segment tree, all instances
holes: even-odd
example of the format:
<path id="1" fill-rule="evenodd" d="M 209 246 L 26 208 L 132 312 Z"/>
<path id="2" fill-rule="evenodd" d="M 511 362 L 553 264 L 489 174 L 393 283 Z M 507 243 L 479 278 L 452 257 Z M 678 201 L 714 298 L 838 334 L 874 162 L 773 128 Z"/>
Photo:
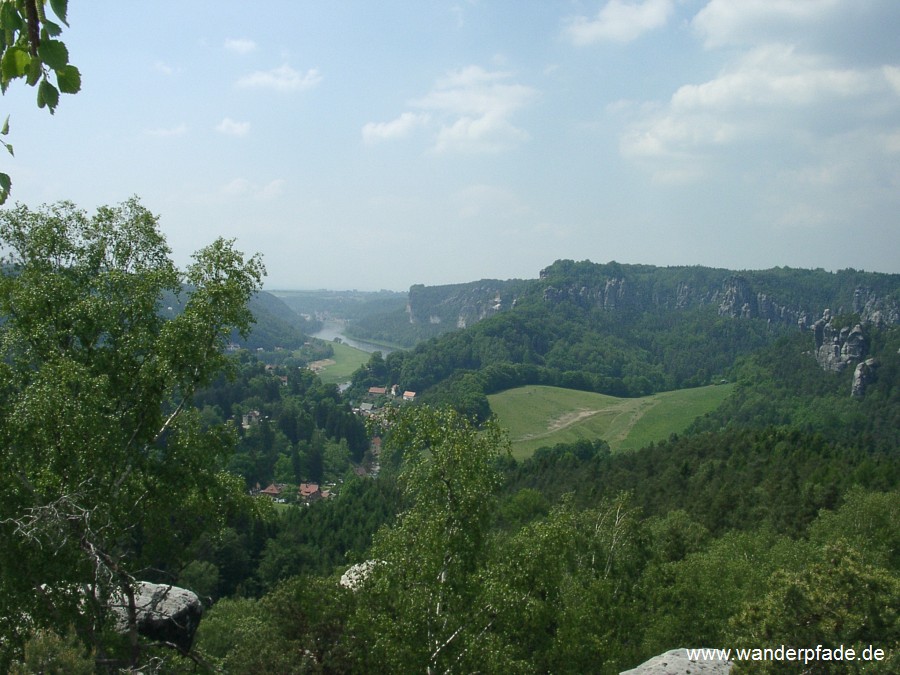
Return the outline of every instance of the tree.
<path id="1" fill-rule="evenodd" d="M 507 445 L 500 429 L 491 423 L 480 429 L 453 410 L 416 406 L 404 410 L 389 422 L 391 451 L 402 455 L 400 481 L 408 508 L 398 516 L 397 524 L 378 533 L 370 555 L 377 560 L 369 584 L 359 591 L 360 611 L 355 618 L 355 633 L 368 648 L 366 668 L 389 672 L 446 672 L 475 667 L 491 670 L 484 658 L 492 610 L 475 602 L 479 587 L 477 580 L 486 560 L 488 527 L 500 479 L 496 461 Z"/>
<path id="2" fill-rule="evenodd" d="M 821 551 L 817 560 L 798 572 L 779 570 L 770 577 L 767 593 L 760 599 L 745 604 L 741 612 L 731 619 L 732 643 L 751 648 L 783 644 L 803 648 L 814 648 L 818 645 L 833 650 L 841 646 L 854 649 L 856 658 L 852 660 L 825 658 L 811 659 L 802 672 L 814 675 L 835 675 L 847 673 L 877 673 L 898 672 L 900 657 L 897 647 L 900 642 L 900 579 L 895 571 L 870 564 L 844 540 L 838 540 Z M 770 675 L 798 672 L 799 663 L 787 661 L 740 662 L 735 670 Z M 865 659 L 863 652 L 880 648 L 883 659 Z"/>
<path id="3" fill-rule="evenodd" d="M 63 31 L 58 22 L 48 20 L 45 8 L 48 0 L 7 0 L 0 4 L 0 90 L 5 93 L 10 83 L 16 79 L 24 79 L 29 86 L 37 86 L 37 104 L 39 108 L 47 108 L 52 115 L 58 105 L 60 93 L 76 94 L 81 88 L 81 76 L 78 68 L 69 63 L 68 49 L 62 41 L 56 39 Z M 49 5 L 59 22 L 67 26 L 67 0 L 49 0 Z M 0 204 L 6 203 L 11 187 L 11 180 L 8 174 L 0 172 Z M 10 129 L 8 116 L 0 131 L 0 135 L 6 136 Z M 0 141 L 9 153 L 13 154 L 13 146 L 5 141 Z"/>
<path id="4" fill-rule="evenodd" d="M 96 642 L 109 619 L 108 600 L 112 594 L 129 600 L 131 661 L 138 655 L 132 590 L 139 575 L 165 576 L 165 569 L 177 570 L 178 558 L 199 533 L 217 528 L 242 497 L 241 482 L 220 469 L 234 437 L 222 426 L 202 430 L 199 413 L 190 406 L 193 393 L 228 363 L 223 349 L 233 329 L 248 333 L 252 319 L 246 304 L 265 272 L 257 255 L 248 259 L 222 238 L 198 252 L 184 274 L 176 269 L 154 216 L 135 197 L 116 207 L 102 207 L 91 217 L 68 202 L 33 211 L 22 206 L 0 213 L 0 248 L 5 252 L 0 279 L 0 493 L 0 633 L 15 638 L 25 627 L 18 617 L 27 616 L 37 625 L 77 625 Z M 184 303 L 177 317 L 171 308 Z"/>

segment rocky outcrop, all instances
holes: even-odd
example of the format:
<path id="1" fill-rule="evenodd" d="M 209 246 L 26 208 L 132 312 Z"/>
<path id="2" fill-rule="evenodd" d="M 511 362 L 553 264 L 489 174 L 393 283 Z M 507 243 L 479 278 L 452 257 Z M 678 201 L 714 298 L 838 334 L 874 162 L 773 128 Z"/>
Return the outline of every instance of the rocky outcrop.
<path id="1" fill-rule="evenodd" d="M 410 324 L 419 324 L 442 325 L 448 330 L 456 328 L 465 328 L 497 313 L 510 309 L 514 304 L 525 283 L 517 280 L 500 281 L 496 280 L 483 280 L 471 283 L 428 287 L 421 285 L 415 285 L 410 288 L 407 309 Z"/>
<path id="2" fill-rule="evenodd" d="M 763 292 L 755 292 L 746 278 L 736 274 L 725 281 L 721 291 L 718 295 L 718 315 L 746 319 L 757 318 L 780 324 L 791 325 L 802 323 L 806 313 L 799 309 L 793 309 L 780 304 Z"/>
<path id="3" fill-rule="evenodd" d="M 855 398 L 860 398 L 864 397 L 867 387 L 875 380 L 875 370 L 878 362 L 874 359 L 868 359 L 858 364 L 854 372 L 851 388 L 851 396 Z"/>
<path id="4" fill-rule="evenodd" d="M 861 325 L 858 324 L 852 328 L 846 326 L 839 329 L 834 326 L 830 310 L 826 309 L 821 319 L 815 322 L 812 327 L 815 339 L 815 357 L 820 366 L 825 370 L 836 372 L 842 372 L 847 366 L 857 362 L 864 358 L 867 347 L 867 342 Z"/>
<path id="5" fill-rule="evenodd" d="M 619 675 L 728 675 L 731 671 L 732 666 L 731 662 L 721 659 L 690 659 L 686 649 L 675 649 L 653 658 L 631 670 L 624 671 Z"/>
<path id="6" fill-rule="evenodd" d="M 189 590 L 175 586 L 145 582 L 138 582 L 135 588 L 136 625 L 139 634 L 151 640 L 173 644 L 184 652 L 189 651 L 193 642 L 194 635 L 202 617 L 202 603 L 196 594 Z M 123 633 L 128 632 L 128 601 L 119 597 L 110 607 L 116 617 L 116 629 Z"/>
<path id="7" fill-rule="evenodd" d="M 379 563 L 377 560 L 367 560 L 353 565 L 344 572 L 339 581 L 339 585 L 352 591 L 357 591 L 368 578 Z"/>
<path id="8" fill-rule="evenodd" d="M 865 287 L 859 287 L 854 290 L 853 303 L 853 312 L 859 314 L 862 323 L 870 323 L 878 327 L 895 325 L 900 323 L 900 303 L 889 297 L 879 297 L 872 289 Z"/>
<path id="9" fill-rule="evenodd" d="M 543 292 L 543 299 L 548 302 L 557 303 L 566 300 L 570 300 L 587 307 L 599 307 L 609 310 L 632 308 L 637 308 L 641 306 L 641 299 L 631 283 L 626 278 L 608 278 L 600 286 L 580 286 L 570 285 L 562 287 L 547 286 Z"/>

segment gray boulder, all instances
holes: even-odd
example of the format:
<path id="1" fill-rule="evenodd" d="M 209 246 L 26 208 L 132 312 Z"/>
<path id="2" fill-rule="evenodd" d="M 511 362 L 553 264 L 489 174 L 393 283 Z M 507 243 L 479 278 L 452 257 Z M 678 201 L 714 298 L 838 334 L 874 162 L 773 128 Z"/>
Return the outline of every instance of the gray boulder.
<path id="1" fill-rule="evenodd" d="M 189 590 L 175 586 L 145 582 L 138 582 L 134 590 L 137 628 L 139 634 L 149 639 L 173 644 L 185 652 L 190 650 L 196 630 L 202 617 L 202 603 L 196 594 Z M 127 599 L 119 597 L 110 606 L 116 617 L 116 629 L 123 633 L 128 631 L 128 604 Z"/>
<path id="2" fill-rule="evenodd" d="M 875 359 L 871 358 L 858 364 L 854 372 L 851 388 L 851 396 L 855 398 L 862 398 L 865 394 L 867 387 L 875 379 L 875 370 L 877 363 Z"/>
<path id="3" fill-rule="evenodd" d="M 633 669 L 620 673 L 620 675 L 728 675 L 733 665 L 729 661 L 718 659 L 703 660 L 699 659 L 689 659 L 686 648 L 672 650 L 649 660 Z"/>

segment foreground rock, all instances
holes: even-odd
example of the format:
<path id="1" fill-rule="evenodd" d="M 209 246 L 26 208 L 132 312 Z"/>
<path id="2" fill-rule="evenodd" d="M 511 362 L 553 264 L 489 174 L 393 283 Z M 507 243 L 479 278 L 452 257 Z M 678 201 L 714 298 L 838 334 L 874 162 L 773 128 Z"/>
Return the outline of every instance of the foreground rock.
<path id="1" fill-rule="evenodd" d="M 149 639 L 172 644 L 185 652 L 190 650 L 196 630 L 202 617 L 202 603 L 196 594 L 189 590 L 175 586 L 139 581 L 135 588 L 135 600 L 137 627 L 139 634 Z M 127 601 L 123 601 L 110 606 L 117 618 L 117 629 L 121 632 L 128 632 L 128 612 Z"/>
<path id="2" fill-rule="evenodd" d="M 621 673 L 620 675 L 727 675 L 731 672 L 731 663 L 724 660 L 698 660 L 688 658 L 687 649 L 675 649 L 653 658 L 635 668 Z"/>

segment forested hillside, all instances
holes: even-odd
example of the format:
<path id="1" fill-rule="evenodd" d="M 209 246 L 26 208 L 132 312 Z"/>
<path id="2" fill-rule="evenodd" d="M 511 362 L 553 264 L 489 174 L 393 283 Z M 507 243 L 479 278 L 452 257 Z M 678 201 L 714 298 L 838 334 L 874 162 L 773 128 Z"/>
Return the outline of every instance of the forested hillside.
<path id="1" fill-rule="evenodd" d="M 876 645 L 888 655 L 869 670 L 839 669 L 832 672 L 889 672 L 897 667 L 900 594 L 900 341 L 893 276 L 796 272 L 830 288 L 815 302 L 801 301 L 807 280 L 779 293 L 778 271 L 738 277 L 724 271 L 559 263 L 527 286 L 511 307 L 404 352 L 373 356 L 344 395 L 306 368 L 305 350 L 238 350 L 222 373 L 210 373 L 181 400 L 186 434 L 206 449 L 190 465 L 188 447 L 163 432 L 153 442 L 155 513 L 163 515 L 167 487 L 187 480 L 183 493 L 199 502 L 172 520 L 179 548 L 167 551 L 165 527 L 137 536 L 131 546 L 152 542 L 155 548 L 117 554 L 141 562 L 140 579 L 193 590 L 206 608 L 188 659 L 143 637 L 130 649 L 110 631 L 87 634 L 74 619 L 54 619 L 53 608 L 29 597 L 21 584 L 4 598 L 10 607 L 26 603 L 38 623 L 4 644 L 3 663 L 16 666 L 43 651 L 95 664 L 72 640 L 97 648 L 99 635 L 111 636 L 103 652 L 125 663 L 131 654 L 154 656 L 171 672 L 392 672 L 447 671 L 617 673 L 678 645 L 759 646 L 760 633 L 785 644 Z M 486 394 L 529 382 L 628 396 L 727 381 L 725 401 L 679 433 L 644 447 L 612 450 L 599 439 L 540 448 L 524 461 L 515 460 L 487 405 Z M 183 324 L 184 312 L 149 311 L 147 320 L 161 333 Z M 5 432 L 12 440 L 26 433 L 10 392 Z M 23 551 L 30 543 L 21 533 L 38 526 L 20 514 L 8 533 Z M 229 485 L 230 492 L 206 492 L 182 470 Z M 83 579 L 72 549 L 73 568 L 53 561 L 62 578 Z M 412 401 L 390 393 L 391 384 L 420 389 Z M 212 521 L 201 516 L 212 502 L 226 506 Z M 718 291 L 686 290 L 705 278 Z M 735 672 L 792 672 L 751 668 L 738 663 Z M 4 278 L 10 293 L 19 283 L 13 274 Z M 128 529 L 130 501 L 118 524 Z"/>
<path id="2" fill-rule="evenodd" d="M 780 644 L 879 646 L 891 659 L 872 664 L 869 672 L 892 672 L 900 634 L 900 560 L 897 556 L 900 462 L 896 452 L 871 448 L 865 422 L 842 437 L 831 437 L 815 426 L 797 431 L 772 418 L 755 417 L 750 428 L 739 422 L 711 431 L 696 431 L 632 453 L 611 455 L 603 442 L 548 448 L 520 465 L 504 457 L 502 446 L 452 415 L 419 409 L 396 420 L 391 446 L 397 472 L 384 473 L 373 484 L 397 483 L 402 494 L 397 521 L 379 531 L 368 554 L 352 556 L 330 576 L 310 573 L 291 578 L 256 601 L 221 599 L 200 629 L 200 648 L 224 668 L 247 672 L 268 663 L 295 673 L 306 667 L 332 668 L 346 672 L 485 668 L 490 671 L 617 673 L 678 644 L 758 647 L 761 631 Z M 339 500 L 327 506 L 341 535 L 359 525 Z M 845 415 L 858 403 L 835 388 L 824 413 Z M 293 525 L 292 542 L 316 542 L 312 521 Z M 884 412 L 880 390 L 858 417 Z M 376 560 L 364 565 L 338 579 L 351 561 Z M 291 663 L 297 652 L 305 653 L 304 665 Z M 831 672 L 858 672 L 844 664 Z M 743 668 L 736 672 L 783 672 Z"/>
<path id="3" fill-rule="evenodd" d="M 635 396 L 717 382 L 726 376 L 738 357 L 747 355 L 786 334 L 809 331 L 828 309 L 836 326 L 845 327 L 861 322 L 875 326 L 900 323 L 900 278 L 896 275 L 872 274 L 848 270 L 833 274 L 821 271 L 779 269 L 742 273 L 699 267 L 677 268 L 559 261 L 542 271 L 539 279 L 522 286 L 521 294 L 505 310 L 493 314 L 465 330 L 458 330 L 420 344 L 407 352 L 395 352 L 355 374 L 353 392 L 359 394 L 371 385 L 399 384 L 401 388 L 424 393 L 431 402 L 454 402 L 459 408 L 484 419 L 490 412 L 485 395 L 523 384 L 547 384 L 621 396 Z"/>
<path id="4" fill-rule="evenodd" d="M 879 646 L 888 656 L 861 669 L 845 663 L 828 672 L 890 672 L 896 665 L 900 625 L 900 528 L 900 329 L 889 320 L 895 291 L 882 279 L 856 275 L 821 296 L 834 303 L 836 316 L 816 327 L 819 306 L 796 304 L 810 319 L 806 327 L 731 311 L 738 299 L 728 275 L 726 293 L 672 307 L 661 289 L 651 306 L 612 307 L 593 291 L 563 290 L 608 287 L 597 266 L 577 264 L 575 278 L 547 274 L 544 287 L 517 301 L 515 308 L 401 354 L 375 357 L 353 378 L 356 389 L 390 383 L 436 382 L 432 395 L 471 413 L 473 394 L 531 381 L 630 393 L 643 376 L 653 389 L 697 384 L 726 375 L 735 385 L 725 403 L 683 432 L 638 450 L 613 454 L 602 440 L 543 448 L 521 463 L 509 457 L 495 425 L 476 426 L 453 411 L 406 405 L 386 428 L 381 474 L 362 483 L 391 489 L 367 493 L 376 520 L 363 524 L 352 501 L 339 498 L 289 522 L 264 550 L 250 587 L 272 589 L 257 600 L 220 599 L 200 632 L 200 649 L 223 668 L 248 671 L 273 663 L 291 673 L 308 667 L 352 671 L 464 670 L 616 673 L 677 645 L 759 646 L 761 632 L 784 644 Z M 821 359 L 817 342 L 826 332 L 846 362 L 840 369 Z M 738 664 L 734 672 L 792 672 L 792 664 Z M 370 549 L 342 544 L 343 566 L 327 541 L 366 541 L 374 533 Z M 315 560 L 309 545 L 317 546 L 335 566 L 329 577 Z M 849 326 L 861 321 L 864 341 L 847 350 Z M 849 289 L 859 282 L 886 283 L 866 295 Z M 852 365 L 870 364 L 863 393 L 855 386 L 861 369 Z M 318 535 L 325 520 L 336 528 L 333 539 Z M 403 380 L 415 363 L 423 380 Z M 275 634 L 264 650 L 248 648 Z M 290 660 L 298 651 L 306 654 L 303 666 Z"/>
<path id="5" fill-rule="evenodd" d="M 15 196 L 99 201 L 136 180 L 175 216 L 164 228 L 138 197 L 88 213 L 70 201 L 0 208 L 0 673 L 90 675 L 371 673 L 674 674 L 669 657 L 676 648 L 728 650 L 715 672 L 731 675 L 895 675 L 900 672 L 900 274 L 793 269 L 743 270 L 557 260 L 532 279 L 488 280 L 394 291 L 261 291 L 265 274 L 302 284 L 345 278 L 390 285 L 402 274 L 447 278 L 486 262 L 511 275 L 539 251 L 635 251 L 660 259 L 859 261 L 895 271 L 899 65 L 893 3 L 688 2 L 617 0 L 602 3 L 385 3 L 381 4 L 280 3 L 254 12 L 248 5 L 181 3 L 176 17 L 147 3 L 71 3 L 66 0 L 3 0 L 0 4 L 0 94 L 19 81 L 50 114 L 83 84 L 75 61 L 104 66 L 85 78 L 91 93 L 50 127 L 14 123 L 25 144 Z M 207 232 L 210 241 L 179 266 L 180 246 Z M 343 333 L 396 351 L 370 355 Z M 9 116 L 0 127 L 0 147 L 12 157 Z M 14 185 L 5 169 L 0 174 L 0 206 Z M 244 254 L 238 238 L 278 251 Z M 702 656 L 676 675 L 709 671 Z M 69 23 L 90 28 L 67 46 Z M 663 653 L 659 669 L 638 665 Z"/>

